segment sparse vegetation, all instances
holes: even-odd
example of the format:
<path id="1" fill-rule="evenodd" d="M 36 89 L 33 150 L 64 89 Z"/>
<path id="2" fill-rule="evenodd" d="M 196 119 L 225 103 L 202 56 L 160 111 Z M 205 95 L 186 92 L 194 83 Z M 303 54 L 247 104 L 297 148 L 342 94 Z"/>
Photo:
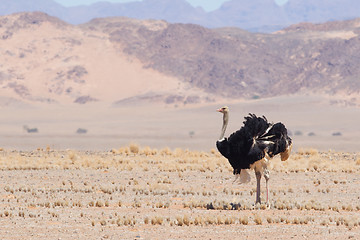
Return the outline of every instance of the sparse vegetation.
<path id="1" fill-rule="evenodd" d="M 264 204 L 254 205 L 255 189 L 253 185 L 238 185 L 233 182 L 232 170 L 227 161 L 212 150 L 208 153 L 179 149 L 164 148 L 158 151 L 149 147 L 142 148 L 135 144 L 105 152 L 57 151 L 52 149 L 24 152 L 1 150 L 0 167 L 3 173 L 4 185 L 0 190 L 2 206 L 0 210 L 0 218 L 12 221 L 64 222 L 71 221 L 75 224 L 85 224 L 95 229 L 142 227 L 182 227 L 216 225 L 250 225 L 256 227 L 260 225 L 272 226 L 277 224 L 302 225 L 312 227 L 341 227 L 347 231 L 359 229 L 359 218 L 351 218 L 358 213 L 360 207 L 355 198 L 345 198 L 344 192 L 357 188 L 348 180 L 359 173 L 358 155 L 333 152 L 321 152 L 315 149 L 300 149 L 291 155 L 291 159 L 285 162 L 276 158 L 272 159 L 271 203 L 270 209 Z M 341 197 L 341 204 L 337 205 L 329 200 L 336 196 Z M 35 172 L 37 178 L 42 180 L 40 184 L 34 180 Z M 25 172 L 15 181 L 13 176 Z"/>

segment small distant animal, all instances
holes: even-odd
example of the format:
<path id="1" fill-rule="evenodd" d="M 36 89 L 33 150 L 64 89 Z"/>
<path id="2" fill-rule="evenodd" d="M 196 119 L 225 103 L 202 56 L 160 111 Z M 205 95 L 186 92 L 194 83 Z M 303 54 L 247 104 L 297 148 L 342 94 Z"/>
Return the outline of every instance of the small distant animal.
<path id="1" fill-rule="evenodd" d="M 224 137 L 229 119 L 229 107 L 223 107 L 217 110 L 218 112 L 223 113 L 223 125 L 219 139 L 216 143 L 217 148 L 222 155 L 228 160 L 233 169 L 233 173 L 236 177 L 236 181 L 240 176 L 240 182 L 245 183 L 250 181 L 250 176 L 246 169 L 254 169 L 257 182 L 256 203 L 261 203 L 260 196 L 260 180 L 263 174 L 266 181 L 266 201 L 268 206 L 270 206 L 269 199 L 269 191 L 268 182 L 270 175 L 268 168 L 269 160 L 275 155 L 280 154 L 282 162 L 288 159 L 292 148 L 292 139 L 288 136 L 286 127 L 281 122 L 273 124 L 274 123 L 269 123 L 265 117 L 258 117 L 254 114 L 250 114 L 245 117 L 244 125 L 237 131 L 233 133 L 227 138 Z"/>
<path id="2" fill-rule="evenodd" d="M 87 133 L 87 129 L 79 128 L 78 128 L 76 132 L 78 134 L 86 134 Z"/>
<path id="3" fill-rule="evenodd" d="M 30 128 L 26 125 L 24 125 L 23 128 L 27 133 L 38 133 L 38 128 Z"/>

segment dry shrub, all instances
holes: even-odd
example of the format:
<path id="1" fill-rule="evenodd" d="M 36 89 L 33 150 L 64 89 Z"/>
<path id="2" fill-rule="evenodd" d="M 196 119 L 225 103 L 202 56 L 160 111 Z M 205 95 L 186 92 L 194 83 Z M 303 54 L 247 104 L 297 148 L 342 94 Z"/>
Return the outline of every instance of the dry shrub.
<path id="1" fill-rule="evenodd" d="M 149 156 L 153 155 L 153 150 L 148 146 L 147 146 L 143 148 L 141 152 L 142 155 Z"/>
<path id="2" fill-rule="evenodd" d="M 137 144 L 133 143 L 132 142 L 129 146 L 129 149 L 131 153 L 135 154 L 135 155 L 139 153 L 139 146 Z"/>
<path id="3" fill-rule="evenodd" d="M 68 151 L 68 156 L 71 161 L 72 164 L 76 163 L 74 162 L 78 159 L 78 155 L 73 151 L 72 150 Z"/>
<path id="4" fill-rule="evenodd" d="M 259 215 L 255 215 L 254 218 L 254 222 L 258 225 L 262 225 L 262 219 Z"/>
<path id="5" fill-rule="evenodd" d="M 360 157 L 357 157 L 356 161 L 355 162 L 355 163 L 358 167 L 360 164 Z"/>
<path id="6" fill-rule="evenodd" d="M 249 221 L 247 216 L 244 216 L 239 218 L 239 222 L 244 225 L 248 225 Z"/>
<path id="7" fill-rule="evenodd" d="M 345 209 L 348 211 L 353 211 L 354 210 L 351 204 L 349 204 Z"/>
<path id="8" fill-rule="evenodd" d="M 128 147 L 120 147 L 117 152 L 117 153 L 121 154 L 125 154 L 125 155 L 129 154 L 130 151 Z"/>
<path id="9" fill-rule="evenodd" d="M 160 153 L 161 155 L 166 156 L 171 156 L 172 154 L 171 149 L 167 147 L 166 147 L 164 148 L 160 151 Z"/>
<path id="10" fill-rule="evenodd" d="M 186 215 L 184 215 L 183 219 L 183 223 L 187 226 L 191 225 L 190 224 L 190 221 L 188 216 Z"/>
<path id="11" fill-rule="evenodd" d="M 294 224 L 300 224 L 301 220 L 299 218 L 295 217 L 292 222 Z"/>
<path id="12" fill-rule="evenodd" d="M 180 148 L 176 148 L 173 152 L 173 156 L 176 157 L 184 157 L 186 154 L 184 150 Z"/>
<path id="13" fill-rule="evenodd" d="M 184 222 L 183 223 L 183 218 L 179 216 L 176 217 L 178 227 L 179 226 L 183 226 Z"/>
<path id="14" fill-rule="evenodd" d="M 219 225 L 220 225 L 224 224 L 224 220 L 222 216 L 217 216 L 217 222 L 215 222 Z"/>
<path id="15" fill-rule="evenodd" d="M 153 155 L 157 155 L 159 151 L 157 150 L 159 149 L 154 148 L 153 150 L 152 148 L 152 153 Z"/>
<path id="16" fill-rule="evenodd" d="M 123 225 L 128 226 L 134 226 L 136 222 L 136 221 L 135 219 L 131 219 L 128 215 L 126 218 L 124 215 L 123 220 Z"/>
<path id="17" fill-rule="evenodd" d="M 234 224 L 235 222 L 235 218 L 233 217 L 229 218 L 226 218 L 225 221 L 225 225 Z"/>
<path id="18" fill-rule="evenodd" d="M 213 216 L 206 216 L 205 223 L 206 225 L 210 225 L 215 224 L 217 223 L 217 219 Z"/>
<path id="19" fill-rule="evenodd" d="M 103 207 L 104 205 L 102 201 L 98 200 L 96 203 L 96 207 Z"/>
<path id="20" fill-rule="evenodd" d="M 163 223 L 163 217 L 159 217 L 157 216 L 151 219 L 151 224 L 154 225 L 162 225 Z"/>
<path id="21" fill-rule="evenodd" d="M 201 216 L 197 216 L 196 218 L 195 216 L 194 224 L 197 225 L 203 225 L 203 220 Z"/>

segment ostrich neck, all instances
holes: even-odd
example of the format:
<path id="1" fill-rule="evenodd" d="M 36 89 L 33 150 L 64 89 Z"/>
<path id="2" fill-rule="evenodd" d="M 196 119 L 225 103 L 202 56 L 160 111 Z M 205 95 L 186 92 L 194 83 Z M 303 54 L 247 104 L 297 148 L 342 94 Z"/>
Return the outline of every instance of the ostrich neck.
<path id="1" fill-rule="evenodd" d="M 229 117 L 228 112 L 224 112 L 223 117 L 223 124 L 221 132 L 219 139 L 220 140 L 222 140 L 224 137 L 225 133 L 228 123 Z"/>

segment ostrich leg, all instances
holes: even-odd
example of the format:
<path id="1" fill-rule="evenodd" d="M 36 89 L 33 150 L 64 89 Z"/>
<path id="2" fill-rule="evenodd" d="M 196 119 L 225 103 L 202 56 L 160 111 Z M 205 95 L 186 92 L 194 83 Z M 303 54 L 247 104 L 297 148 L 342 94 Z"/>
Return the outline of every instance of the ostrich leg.
<path id="1" fill-rule="evenodd" d="M 269 193 L 269 186 L 268 182 L 270 178 L 270 171 L 268 169 L 268 165 L 269 161 L 268 158 L 265 157 L 264 160 L 265 160 L 264 162 L 263 169 L 264 177 L 266 181 L 266 203 L 269 208 L 270 208 Z"/>
<path id="2" fill-rule="evenodd" d="M 270 208 L 269 193 L 269 189 L 268 182 L 270 177 L 270 173 L 268 169 L 266 167 L 264 170 L 264 177 L 266 181 L 266 195 L 267 195 L 266 199 L 266 203 L 269 208 Z"/>
<path id="3" fill-rule="evenodd" d="M 262 174 L 260 171 L 255 171 L 255 172 L 257 183 L 256 199 L 256 203 L 261 203 L 260 196 L 260 182 Z"/>

